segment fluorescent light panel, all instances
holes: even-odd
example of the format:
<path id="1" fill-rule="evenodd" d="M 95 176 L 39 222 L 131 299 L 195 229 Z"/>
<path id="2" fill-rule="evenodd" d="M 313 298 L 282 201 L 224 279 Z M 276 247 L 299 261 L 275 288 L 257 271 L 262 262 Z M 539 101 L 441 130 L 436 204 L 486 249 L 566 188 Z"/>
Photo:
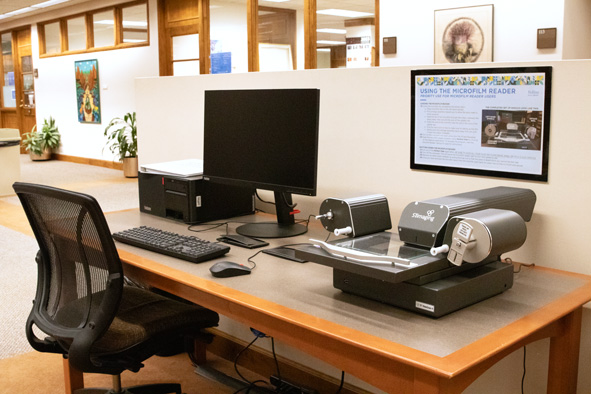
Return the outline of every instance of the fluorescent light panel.
<path id="1" fill-rule="evenodd" d="M 43 8 L 62 3 L 66 2 L 71 0 L 48 0 L 48 1 L 26 7 L 5 13 L 0 15 L 0 19 L 2 19 L 22 14 L 37 10 Z"/>
<path id="2" fill-rule="evenodd" d="M 49 0 L 42 3 L 30 6 L 33 8 L 43 8 L 54 5 L 70 1 L 71 0 Z"/>
<path id="3" fill-rule="evenodd" d="M 330 45 L 345 45 L 346 43 L 345 41 L 341 41 L 323 40 L 319 40 L 318 39 L 317 44 Z"/>
<path id="4" fill-rule="evenodd" d="M 372 16 L 375 14 L 371 13 L 354 11 L 350 10 L 336 9 L 326 9 L 322 10 L 318 10 L 317 13 L 319 14 L 335 16 L 343 17 L 348 18 L 363 17 Z"/>
<path id="5" fill-rule="evenodd" d="M 5 13 L 4 15 L 7 17 L 13 16 L 29 12 L 34 10 L 34 8 L 30 7 L 26 7 L 24 8 L 19 9 L 9 12 Z"/>
<path id="6" fill-rule="evenodd" d="M 342 34 L 346 34 L 346 29 L 327 28 L 320 28 L 322 29 L 317 29 L 317 32 L 320 33 Z"/>

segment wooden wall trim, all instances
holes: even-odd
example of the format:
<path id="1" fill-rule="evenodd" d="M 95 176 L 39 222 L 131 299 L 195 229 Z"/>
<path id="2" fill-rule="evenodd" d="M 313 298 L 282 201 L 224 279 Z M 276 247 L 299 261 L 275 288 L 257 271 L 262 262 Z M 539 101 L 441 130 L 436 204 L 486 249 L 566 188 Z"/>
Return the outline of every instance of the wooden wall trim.
<path id="1" fill-rule="evenodd" d="M 92 165 L 111 169 L 122 170 L 123 168 L 123 163 L 103 160 L 90 158 L 86 158 L 55 153 L 53 153 L 51 158 L 58 160 L 82 164 Z"/>
<path id="2" fill-rule="evenodd" d="M 317 69 L 317 13 L 316 14 L 317 4 L 316 0 L 304 0 L 304 36 L 305 66 L 304 64 L 305 69 Z"/>
<path id="3" fill-rule="evenodd" d="M 375 50 L 374 58 L 374 62 L 373 67 L 379 67 L 380 63 L 380 46 L 381 42 L 380 33 L 380 15 L 379 8 L 380 0 L 375 0 L 374 13 L 375 33 L 374 31 L 375 38 L 375 42 L 374 46 Z"/>
<path id="4" fill-rule="evenodd" d="M 199 0 L 199 19 L 200 27 L 199 25 L 200 55 L 199 63 L 200 67 L 200 74 L 210 74 L 210 51 L 211 47 L 210 42 L 210 5 L 209 0 Z"/>
<path id="5" fill-rule="evenodd" d="M 250 72 L 259 71 L 259 63 L 258 40 L 258 0 L 247 0 L 247 23 L 248 45 L 248 71 Z"/>

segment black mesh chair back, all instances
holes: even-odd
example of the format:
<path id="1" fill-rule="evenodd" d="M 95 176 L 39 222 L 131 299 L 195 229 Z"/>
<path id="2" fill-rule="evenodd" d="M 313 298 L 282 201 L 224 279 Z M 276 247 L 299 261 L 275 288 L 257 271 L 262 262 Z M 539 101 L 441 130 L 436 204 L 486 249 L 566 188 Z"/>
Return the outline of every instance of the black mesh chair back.
<path id="1" fill-rule="evenodd" d="M 36 259 L 38 264 L 38 282 L 34 305 L 28 319 L 26 329 L 27 337 L 34 349 L 43 352 L 61 353 L 69 359 L 69 363 L 80 371 L 115 375 L 120 386 L 119 374 L 125 370 L 137 371 L 143 366 L 142 362 L 153 355 L 168 353 L 188 335 L 194 338 L 204 338 L 201 329 L 218 325 L 219 317 L 216 312 L 191 303 L 178 301 L 142 288 L 124 285 L 123 268 L 104 216 L 97 201 L 89 195 L 45 186 L 17 182 L 13 186 L 22 204 L 39 245 Z M 124 392 L 145 393 L 181 392 L 178 384 L 153 384 L 147 388 L 143 386 Z M 41 340 L 33 326 L 38 327 L 47 337 Z"/>
<path id="2" fill-rule="evenodd" d="M 96 200 L 91 196 L 40 185 L 16 183 L 14 187 L 26 213 L 39 245 L 38 260 L 38 284 L 35 302 L 27 323 L 27 336 L 35 350 L 67 353 L 72 363 L 82 370 L 89 370 L 94 367 L 89 359 L 89 349 L 104 333 L 112 322 L 120 303 L 123 285 L 123 275 L 122 266 L 104 216 Z M 51 336 L 52 340 L 39 340 L 32 332 L 33 324 Z"/>

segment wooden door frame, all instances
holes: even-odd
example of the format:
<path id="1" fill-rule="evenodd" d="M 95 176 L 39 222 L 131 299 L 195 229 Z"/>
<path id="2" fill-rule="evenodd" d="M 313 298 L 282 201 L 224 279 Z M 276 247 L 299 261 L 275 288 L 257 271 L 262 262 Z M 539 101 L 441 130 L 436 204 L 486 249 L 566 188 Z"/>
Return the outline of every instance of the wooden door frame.
<path id="1" fill-rule="evenodd" d="M 209 44 L 205 45 L 209 40 L 209 24 L 206 30 L 203 26 L 203 22 L 204 18 L 200 15 L 207 14 L 207 21 L 209 21 L 209 0 L 198 0 L 197 18 L 189 18 L 169 24 L 166 18 L 166 0 L 158 0 L 157 6 L 158 20 L 159 72 L 159 76 L 169 76 L 173 75 L 172 59 L 172 36 L 195 34 L 199 34 L 199 56 L 200 74 L 205 74 L 204 70 L 209 70 Z M 202 37 L 202 32 L 207 30 L 206 37 Z M 173 34 L 170 34 L 172 30 Z"/>
<path id="2" fill-rule="evenodd" d="M 28 32 L 28 46 L 32 45 L 32 29 L 30 25 L 18 27 L 6 31 L 0 32 L 0 34 L 11 34 L 11 40 L 12 56 L 14 75 L 15 87 L 15 108 L 2 108 L 0 112 L 2 112 L 2 123 L 0 127 L 8 127 L 3 123 L 5 113 L 14 113 L 16 126 L 22 139 L 23 134 L 30 132 L 32 127 L 26 127 L 25 120 L 25 116 L 33 116 L 33 124 L 36 124 L 36 104 L 32 109 L 28 109 L 29 114 L 25 114 L 26 109 L 23 108 L 21 102 L 24 102 L 22 75 L 21 54 L 22 56 L 22 44 L 19 48 L 19 33 L 24 32 Z M 20 153 L 27 153 L 21 145 Z M 31 48 L 31 61 L 33 58 L 32 47 Z M 3 100 L 3 92 L 0 96 Z M 34 92 L 34 83 L 33 90 Z"/>
<path id="3" fill-rule="evenodd" d="M 316 12 L 317 6 L 317 0 L 304 0 L 304 69 L 317 69 L 317 16 Z M 200 74 L 210 74 L 210 0 L 198 0 L 198 22 L 197 22 L 200 46 L 199 53 Z M 254 72 L 259 71 L 258 31 L 258 0 L 246 0 L 247 6 L 247 20 L 248 72 Z M 173 74 L 167 59 L 171 52 L 166 52 L 170 46 L 167 39 L 164 0 L 158 0 L 157 12 L 158 16 L 159 62 L 161 76 Z M 380 35 L 379 0 L 375 0 L 374 7 L 375 31 L 374 56 L 374 66 L 379 66 L 380 54 Z"/>

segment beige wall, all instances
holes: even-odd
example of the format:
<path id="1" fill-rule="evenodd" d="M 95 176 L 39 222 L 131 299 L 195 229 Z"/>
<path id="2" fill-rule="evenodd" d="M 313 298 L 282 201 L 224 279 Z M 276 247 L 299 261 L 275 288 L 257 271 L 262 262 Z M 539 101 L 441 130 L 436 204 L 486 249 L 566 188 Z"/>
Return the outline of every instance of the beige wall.
<path id="1" fill-rule="evenodd" d="M 136 91 L 140 161 L 146 163 L 191 158 L 202 158 L 203 104 L 203 91 L 209 89 L 305 87 L 321 88 L 321 98 L 318 197 L 293 196 L 304 217 L 317 213 L 321 200 L 327 197 L 343 198 L 381 192 L 388 197 L 393 223 L 397 223 L 402 210 L 408 202 L 501 185 L 531 188 L 537 195 L 537 203 L 532 221 L 528 225 L 528 238 L 522 249 L 507 254 L 515 260 L 587 274 L 591 274 L 591 266 L 586 248 L 591 230 L 591 210 L 586 208 L 591 195 L 589 148 L 591 144 L 591 134 L 587 131 L 591 84 L 590 78 L 580 78 L 591 69 L 591 61 L 558 61 L 527 63 L 494 63 L 494 67 L 525 65 L 551 65 L 553 69 L 549 162 L 549 181 L 545 183 L 410 170 L 410 67 L 345 70 L 314 70 L 280 73 L 260 73 L 187 77 L 150 78 L 136 80 Z M 473 392 L 483 393 L 484 386 L 497 393 L 499 379 L 514 383 L 510 388 L 518 388 L 521 375 L 521 356 L 517 352 L 502 364 L 475 383 Z M 547 343 L 531 345 L 539 355 L 529 357 L 528 385 L 545 385 L 544 357 L 547 353 Z M 583 331 L 582 366 L 589 365 L 589 330 Z M 591 379 L 582 368 L 580 376 L 580 392 L 591 392 Z M 230 331 L 240 331 L 227 322 L 222 327 Z M 584 325 L 588 325 L 590 313 L 586 309 Z M 294 351 L 287 350 L 288 356 L 296 355 Z M 508 370 L 511 377 L 505 377 Z"/>

